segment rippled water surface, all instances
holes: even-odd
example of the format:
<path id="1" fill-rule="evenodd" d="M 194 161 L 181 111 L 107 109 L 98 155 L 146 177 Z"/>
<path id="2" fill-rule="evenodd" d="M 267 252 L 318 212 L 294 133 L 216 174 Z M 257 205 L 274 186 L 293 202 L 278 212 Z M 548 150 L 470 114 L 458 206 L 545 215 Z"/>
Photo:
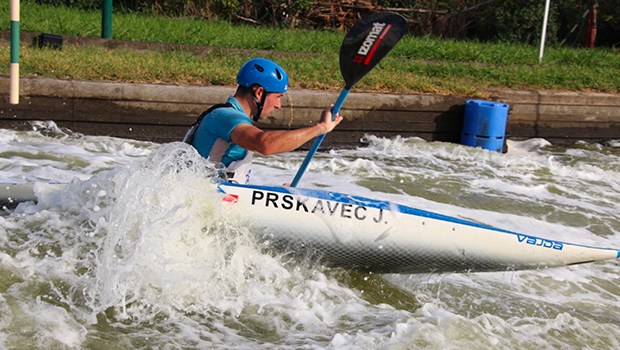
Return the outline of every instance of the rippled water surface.
<path id="1" fill-rule="evenodd" d="M 216 170 L 183 143 L 158 144 L 105 137 L 92 137 L 59 130 L 51 123 L 36 123 L 29 132 L 0 129 L 0 182 L 69 182 L 61 193 L 41 193 L 40 203 L 23 203 L 13 212 L 0 216 L 0 349 L 620 349 L 620 264 L 614 261 L 535 271 L 460 274 L 378 275 L 321 267 L 290 255 L 269 253 L 246 226 L 225 215 L 214 186 Z M 535 236 L 603 247 L 620 248 L 620 144 L 553 146 L 543 140 L 509 141 L 506 155 L 447 143 L 431 143 L 416 139 L 380 139 L 368 135 L 366 148 L 318 152 L 299 185 L 387 200 Z M 252 184 L 279 185 L 291 181 L 305 155 L 304 151 L 255 159 Z"/>

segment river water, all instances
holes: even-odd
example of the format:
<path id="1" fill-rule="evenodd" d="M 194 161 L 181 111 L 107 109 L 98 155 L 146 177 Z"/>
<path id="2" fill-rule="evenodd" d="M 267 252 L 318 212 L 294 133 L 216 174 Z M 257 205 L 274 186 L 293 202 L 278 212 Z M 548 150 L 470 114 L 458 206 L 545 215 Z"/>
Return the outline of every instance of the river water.
<path id="1" fill-rule="evenodd" d="M 215 169 L 183 143 L 159 144 L 106 137 L 86 136 L 59 129 L 51 122 L 34 123 L 31 131 L 0 130 L 0 182 L 70 182 L 62 193 L 41 193 L 40 203 L 23 203 L 13 212 L 0 217 L 0 349 L 620 349 L 620 263 L 613 261 L 534 271 L 444 274 L 384 275 L 367 274 L 319 266 L 291 255 L 270 253 L 249 229 L 219 210 L 220 197 L 213 186 Z M 447 143 L 400 138 L 386 139 L 366 136 L 367 147 L 351 150 L 334 150 L 317 153 L 299 187 L 318 188 L 392 201 L 517 232 L 553 239 L 603 247 L 620 248 L 620 142 L 596 145 L 553 146 L 543 140 L 509 141 L 506 155 Z M 284 155 L 255 158 L 252 184 L 277 185 L 290 182 L 306 154 L 302 151 Z"/>

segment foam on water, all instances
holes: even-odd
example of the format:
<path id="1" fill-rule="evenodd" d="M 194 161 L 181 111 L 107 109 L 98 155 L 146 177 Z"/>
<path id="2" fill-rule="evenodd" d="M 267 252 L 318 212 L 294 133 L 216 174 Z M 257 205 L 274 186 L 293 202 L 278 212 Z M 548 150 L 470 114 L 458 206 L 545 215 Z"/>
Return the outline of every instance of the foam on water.
<path id="1" fill-rule="evenodd" d="M 0 176 L 0 182 L 67 182 L 76 178 L 84 180 L 97 172 L 131 162 L 136 158 L 148 155 L 158 145 L 132 140 L 124 140 L 105 137 L 88 137 L 65 130 L 61 130 L 52 122 L 32 122 L 32 131 L 23 131 L 3 130 L 0 134 L 0 156 L 2 166 Z"/>
<path id="2" fill-rule="evenodd" d="M 219 171 L 182 142 L 164 145 L 102 137 L 90 137 L 63 131 L 47 122 L 26 133 L 0 129 L 0 180 L 70 182 L 62 192 L 42 196 L 40 203 L 22 203 L 13 214 L 0 217 L 0 348 L 187 348 L 370 349 L 426 348 L 449 349 L 524 349 L 579 348 L 614 349 L 620 347 L 620 268 L 615 261 L 548 270 L 476 274 L 416 275 L 368 275 L 316 266 L 301 257 L 273 252 L 248 229 L 242 214 L 223 203 L 214 186 Z M 605 246 L 619 247 L 620 153 L 614 146 L 553 147 L 541 139 L 510 143 L 507 155 L 450 144 L 425 142 L 418 139 L 382 139 L 368 136 L 369 147 L 317 153 L 300 185 L 383 199 L 529 234 Z M 305 153 L 256 158 L 252 183 L 275 185 L 291 181 Z"/>

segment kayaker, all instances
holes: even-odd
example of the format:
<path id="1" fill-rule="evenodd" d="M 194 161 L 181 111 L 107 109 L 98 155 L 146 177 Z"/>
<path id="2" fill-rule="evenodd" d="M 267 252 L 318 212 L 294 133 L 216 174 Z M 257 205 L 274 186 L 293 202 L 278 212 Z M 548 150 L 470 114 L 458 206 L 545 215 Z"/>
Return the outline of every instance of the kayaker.
<path id="1" fill-rule="evenodd" d="M 249 182 L 253 152 L 263 155 L 269 155 L 287 152 L 296 149 L 308 141 L 322 134 L 330 132 L 343 120 L 338 114 L 332 122 L 331 106 L 322 111 L 320 121 L 313 126 L 292 130 L 264 131 L 252 124 L 251 116 L 254 122 L 266 119 L 273 110 L 281 108 L 281 99 L 288 89 L 288 76 L 284 69 L 274 62 L 263 58 L 254 58 L 243 64 L 237 76 L 238 87 L 234 95 L 229 97 L 225 104 L 216 105 L 204 112 L 187 134 L 184 141 L 193 145 L 202 156 L 224 166 L 229 181 L 244 184 Z"/>

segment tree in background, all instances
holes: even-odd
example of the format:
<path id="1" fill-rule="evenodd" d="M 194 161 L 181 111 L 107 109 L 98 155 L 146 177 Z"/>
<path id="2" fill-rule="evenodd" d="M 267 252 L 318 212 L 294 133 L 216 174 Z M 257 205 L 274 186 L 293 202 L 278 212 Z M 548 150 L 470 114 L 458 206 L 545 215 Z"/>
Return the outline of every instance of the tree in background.
<path id="1" fill-rule="evenodd" d="M 545 2 L 541 0 L 498 0 L 488 4 L 490 8 L 483 13 L 477 13 L 475 17 L 479 18 L 470 26 L 467 36 L 484 41 L 501 41 L 517 43 L 538 44 L 540 39 Z M 552 46 L 563 42 L 565 45 L 584 46 L 586 41 L 588 18 L 583 16 L 590 8 L 593 0 L 552 0 L 547 31 L 547 43 Z M 617 4 L 617 0 L 597 0 L 598 5 L 597 36 L 596 40 L 597 46 L 608 46 L 615 47 L 620 44 L 620 8 Z"/>
<path id="2" fill-rule="evenodd" d="M 482 41 L 491 41 L 538 44 L 540 39 L 545 1 L 541 0 L 253 0 L 114 0 L 115 11 L 130 11 L 153 15 L 176 17 L 187 17 L 296 28 L 326 28 L 346 30 L 365 14 L 386 9 L 400 13 L 408 19 L 411 34 L 421 36 L 428 35 L 458 39 L 474 39 Z M 585 45 L 588 20 L 583 17 L 594 0 L 552 0 L 547 31 L 547 42 L 550 46 L 559 44 L 579 46 Z M 620 7 L 617 0 L 595 0 L 598 5 L 597 17 L 596 46 L 617 47 L 620 43 Z M 102 0 L 34 0 L 40 3 L 73 7 L 90 10 L 100 9 Z"/>
<path id="3" fill-rule="evenodd" d="M 492 3 L 484 16 L 477 15 L 478 19 L 471 27 L 468 36 L 484 41 L 495 41 L 515 43 L 535 44 L 540 42 L 542 23 L 545 4 L 545 0 L 499 0 Z M 557 43 L 558 21 L 559 14 L 556 6 L 552 6 L 550 9 L 547 31 L 547 43 L 551 45 Z"/>

